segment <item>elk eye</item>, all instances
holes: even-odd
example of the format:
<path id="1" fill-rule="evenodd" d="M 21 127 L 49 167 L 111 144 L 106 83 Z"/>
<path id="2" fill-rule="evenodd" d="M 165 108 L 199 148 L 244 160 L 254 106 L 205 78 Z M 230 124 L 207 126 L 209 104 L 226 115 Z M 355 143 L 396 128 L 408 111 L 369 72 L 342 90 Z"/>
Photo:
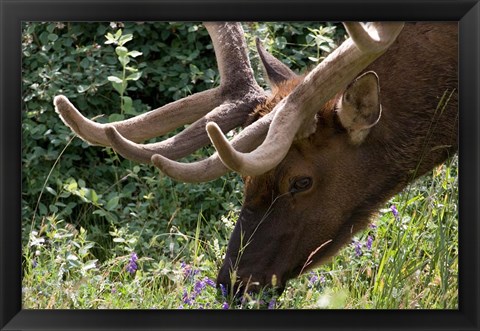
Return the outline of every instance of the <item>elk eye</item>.
<path id="1" fill-rule="evenodd" d="M 296 193 L 304 191 L 308 189 L 312 186 L 312 178 L 310 177 L 298 177 L 300 178 L 295 178 L 290 188 L 290 193 Z"/>

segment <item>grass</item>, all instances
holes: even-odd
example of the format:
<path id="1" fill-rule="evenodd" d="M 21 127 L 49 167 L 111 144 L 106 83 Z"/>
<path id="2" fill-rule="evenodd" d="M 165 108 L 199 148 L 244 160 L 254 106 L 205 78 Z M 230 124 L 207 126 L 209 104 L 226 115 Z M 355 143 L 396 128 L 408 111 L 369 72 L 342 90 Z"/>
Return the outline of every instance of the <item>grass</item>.
<path id="1" fill-rule="evenodd" d="M 108 230 L 103 239 L 90 235 L 101 226 L 81 219 L 76 227 L 54 212 L 43 217 L 39 226 L 35 219 L 24 235 L 28 236 L 23 248 L 23 308 L 88 309 L 118 308 L 123 309 L 253 309 L 265 307 L 279 309 L 458 309 L 458 207 L 457 157 L 410 185 L 406 190 L 389 201 L 373 220 L 372 225 L 362 232 L 329 263 L 290 281 L 282 297 L 267 300 L 261 295 L 255 297 L 246 295 L 240 303 L 215 288 L 214 281 L 225 251 L 225 245 L 236 218 L 239 202 L 238 196 L 230 192 L 239 192 L 235 184 L 224 200 L 202 187 L 201 192 L 212 205 L 224 203 L 231 211 L 212 221 L 208 211 L 200 209 L 193 222 L 193 215 L 188 216 L 190 223 L 183 220 L 176 223 L 177 215 L 182 214 L 176 206 L 192 207 L 199 195 L 187 196 L 180 190 L 169 197 L 173 212 L 169 216 L 168 224 L 156 232 L 149 232 L 149 224 L 156 224 L 154 219 L 145 219 L 141 225 L 135 222 L 136 215 L 130 215 L 130 223 L 116 223 L 115 219 L 104 216 L 103 223 Z M 111 212 L 116 208 L 124 209 L 133 202 L 122 198 L 120 202 L 101 205 L 87 204 L 82 217 L 92 217 L 96 210 Z M 231 178 L 216 183 L 224 190 L 231 182 Z M 143 196 L 138 206 L 155 199 Z M 167 204 L 166 195 L 158 203 Z"/>

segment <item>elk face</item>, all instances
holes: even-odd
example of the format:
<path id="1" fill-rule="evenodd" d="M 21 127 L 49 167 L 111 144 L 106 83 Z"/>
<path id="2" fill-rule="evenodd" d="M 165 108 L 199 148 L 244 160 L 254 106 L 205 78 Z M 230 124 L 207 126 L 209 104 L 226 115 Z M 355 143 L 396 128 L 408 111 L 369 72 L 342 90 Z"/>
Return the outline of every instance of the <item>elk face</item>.
<path id="1" fill-rule="evenodd" d="M 317 147 L 313 141 L 305 141 L 294 144 L 281 164 L 271 171 L 263 175 L 245 177 L 244 200 L 243 206 L 230 240 L 224 263 L 219 273 L 218 282 L 229 286 L 234 269 L 240 285 L 252 290 L 272 283 L 272 276 L 277 282 L 273 284 L 282 290 L 289 279 L 294 278 L 314 266 L 324 262 L 349 241 L 352 235 L 366 225 L 371 212 L 367 209 L 359 215 L 354 215 L 354 210 L 366 201 L 366 183 L 358 179 L 367 176 L 362 168 L 358 169 L 362 153 L 349 142 L 345 134 L 333 134 L 329 141 Z M 355 191 L 355 197 L 350 193 Z"/>
<path id="2" fill-rule="evenodd" d="M 320 108 L 316 116 L 314 133 L 310 135 L 301 132 L 296 135 L 308 137 L 294 141 L 283 160 L 272 170 L 258 176 L 244 176 L 244 204 L 230 240 L 224 263 L 219 273 L 218 283 L 228 286 L 236 282 L 234 292 L 238 291 L 238 286 L 247 291 L 254 291 L 266 285 L 274 285 L 281 293 L 287 280 L 295 277 L 331 256 L 350 239 L 352 234 L 365 226 L 371 211 L 367 210 L 358 213 L 358 207 L 366 202 L 368 183 L 363 182 L 371 168 L 360 167 L 368 149 L 363 143 L 373 125 L 377 124 L 381 114 L 379 96 L 378 77 L 374 72 L 368 72 L 355 79 L 341 95 Z M 291 86 L 288 82 L 275 80 L 281 75 L 275 74 L 269 78 L 274 90 Z M 267 75 L 280 66 L 263 60 Z"/>

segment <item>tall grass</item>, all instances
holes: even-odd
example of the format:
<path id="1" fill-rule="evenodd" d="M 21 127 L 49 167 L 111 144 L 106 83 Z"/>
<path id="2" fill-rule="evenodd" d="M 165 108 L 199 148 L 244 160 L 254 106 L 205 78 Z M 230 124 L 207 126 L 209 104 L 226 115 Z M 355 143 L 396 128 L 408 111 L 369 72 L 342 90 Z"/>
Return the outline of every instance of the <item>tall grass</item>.
<path id="1" fill-rule="evenodd" d="M 316 304 L 331 306 L 326 299 L 341 296 L 341 307 L 350 308 L 414 309 L 458 309 L 458 216 L 457 159 L 455 158 L 447 163 L 435 169 L 430 176 L 424 177 L 408 187 L 405 191 L 392 199 L 381 211 L 368 230 L 358 235 L 350 246 L 345 249 L 331 263 L 317 270 L 314 274 L 323 280 Z M 333 305 L 339 305 L 337 300 Z"/>
<path id="2" fill-rule="evenodd" d="M 411 185 L 404 192 L 390 200 L 373 220 L 371 226 L 360 234 L 329 263 L 289 282 L 283 295 L 268 302 L 261 296 L 245 296 L 241 303 L 215 288 L 214 280 L 225 250 L 225 243 L 236 219 L 236 212 L 227 213 L 216 225 L 209 224 L 202 212 L 198 213 L 195 225 L 183 229 L 171 227 L 168 233 L 158 233 L 147 242 L 142 242 L 141 233 L 127 228 L 109 230 L 113 247 L 104 247 L 88 239 L 88 229 L 81 227 L 79 231 L 53 214 L 45 218 L 42 229 L 29 231 L 29 243 L 24 246 L 23 308 L 98 308 L 221 309 L 232 308 L 321 309 L 325 308 L 400 309 L 458 309 L 458 267 L 457 158 L 455 157 Z M 111 249 L 111 255 L 100 261 L 94 252 Z M 169 240 L 161 241 L 166 236 Z"/>

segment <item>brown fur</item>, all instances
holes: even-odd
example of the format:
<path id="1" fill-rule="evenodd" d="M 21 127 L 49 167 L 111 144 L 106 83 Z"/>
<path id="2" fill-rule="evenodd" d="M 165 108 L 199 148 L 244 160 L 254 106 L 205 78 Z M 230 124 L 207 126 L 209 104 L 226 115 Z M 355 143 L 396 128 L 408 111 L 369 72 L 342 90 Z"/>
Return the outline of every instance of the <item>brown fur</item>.
<path id="1" fill-rule="evenodd" d="M 245 178 L 245 201 L 238 221 L 229 244 L 224 264 L 218 276 L 219 283 L 230 284 L 229 271 L 236 267 L 240 282 L 257 281 L 261 285 L 269 284 L 274 274 L 281 289 L 288 279 L 295 277 L 303 270 L 311 253 L 324 244 L 313 256 L 309 267 L 327 260 L 352 239 L 352 235 L 365 227 L 374 213 L 391 197 L 403 189 L 409 183 L 456 153 L 458 126 L 457 39 L 458 27 L 456 23 L 411 23 L 406 25 L 396 41 L 387 52 L 366 69 L 377 73 L 380 83 L 380 93 L 383 112 L 379 122 L 359 145 L 352 144 L 336 113 L 337 102 L 341 95 L 324 105 L 319 105 L 316 132 L 308 137 L 294 142 L 285 158 L 276 168 L 259 176 Z M 249 123 L 266 114 L 298 84 L 300 80 L 281 84 L 266 103 L 252 114 Z M 293 182 L 304 176 L 312 177 L 313 183 L 310 189 L 297 193 L 289 192 Z M 238 258 L 241 247 L 240 237 L 251 239 Z M 451 96 L 446 105 L 438 106 L 444 94 Z"/>
<path id="2" fill-rule="evenodd" d="M 302 76 L 291 80 L 282 82 L 277 86 L 272 86 L 272 92 L 270 96 L 264 103 L 257 106 L 254 110 L 249 116 L 247 120 L 243 126 L 245 127 L 249 125 L 271 112 L 276 105 L 283 99 L 290 94 L 297 85 L 301 83 L 304 77 Z"/>

